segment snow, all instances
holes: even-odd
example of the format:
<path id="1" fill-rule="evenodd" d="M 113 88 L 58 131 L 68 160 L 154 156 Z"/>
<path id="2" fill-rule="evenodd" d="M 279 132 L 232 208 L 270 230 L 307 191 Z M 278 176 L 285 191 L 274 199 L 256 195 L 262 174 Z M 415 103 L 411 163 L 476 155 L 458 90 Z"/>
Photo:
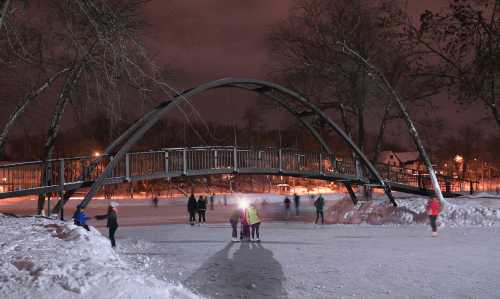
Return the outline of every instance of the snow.
<path id="1" fill-rule="evenodd" d="M 224 222 L 192 227 L 184 224 L 120 227 L 118 231 L 118 247 L 114 251 L 110 246 L 109 240 L 93 227 L 90 232 L 67 222 L 34 217 L 16 218 L 0 215 L 0 298 L 163 298 L 260 298 L 406 298 L 410 297 L 443 298 L 469 297 L 488 298 L 498 297 L 497 287 L 500 283 L 500 200 L 497 194 L 483 193 L 451 199 L 439 219 L 439 238 L 431 238 L 425 210 L 426 197 L 395 193 L 399 207 L 393 208 L 383 194 L 374 193 L 374 199 L 353 204 L 345 193 L 323 193 L 326 203 L 325 215 L 327 222 L 347 224 L 318 226 L 302 222 L 315 220 L 311 201 L 307 193 L 301 196 L 301 217 L 292 222 L 263 222 L 261 233 L 262 243 L 230 243 L 230 228 L 225 220 L 230 207 L 217 206 L 209 215 Z M 285 195 L 235 193 L 227 197 L 229 204 L 244 201 L 260 203 L 265 200 L 280 209 Z M 137 213 L 134 217 L 145 217 L 143 205 L 150 205 L 149 201 L 124 201 L 122 209 L 130 204 Z M 184 211 L 185 198 L 162 203 L 168 211 L 178 206 Z M 222 201 L 223 196 L 217 195 L 216 202 Z"/>
<path id="2" fill-rule="evenodd" d="M 181 282 L 198 294 L 211 298 L 426 298 L 498 298 L 498 286 L 500 282 L 500 227 L 452 227 L 440 228 L 438 238 L 431 238 L 429 225 L 335 225 L 315 226 L 305 223 L 263 222 L 261 230 L 262 243 L 233 243 L 229 242 L 231 230 L 228 224 L 215 224 L 192 226 L 179 224 L 121 228 L 118 253 L 133 264 L 144 265 L 142 270 L 163 279 Z"/>
<path id="3" fill-rule="evenodd" d="M 445 205 L 438 219 L 441 226 L 496 226 L 500 225 L 500 197 L 491 194 L 483 193 L 481 194 L 469 195 L 461 197 L 447 199 L 449 204 Z M 412 223 L 414 219 L 409 215 L 420 214 L 425 214 L 425 207 L 427 198 L 419 197 L 414 197 L 407 199 L 398 201 L 398 205 L 402 208 L 408 209 L 408 213 L 404 213 L 401 215 L 409 220 L 405 223 Z"/>
<path id="4" fill-rule="evenodd" d="M 111 248 L 109 240 L 92 227 L 90 232 L 72 224 L 59 221 L 33 217 L 21 218 L 8 217 L 0 214 L 0 233 L 2 237 L 0 243 L 0 298 L 83 298 L 146 298 L 199 298 L 179 284 L 168 283 L 135 270 L 126 262 Z"/>

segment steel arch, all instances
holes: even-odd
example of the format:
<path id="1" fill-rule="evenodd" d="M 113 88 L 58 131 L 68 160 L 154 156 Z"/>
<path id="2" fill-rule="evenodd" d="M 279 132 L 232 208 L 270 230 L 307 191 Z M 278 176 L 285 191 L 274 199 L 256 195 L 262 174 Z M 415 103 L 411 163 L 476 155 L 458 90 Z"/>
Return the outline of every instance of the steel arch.
<path id="1" fill-rule="evenodd" d="M 117 162 L 121 160 L 124 156 L 164 114 L 176 105 L 186 99 L 212 89 L 225 88 L 237 88 L 249 90 L 263 95 L 276 102 L 283 107 L 301 122 L 314 136 L 319 141 L 323 148 L 329 152 L 331 151 L 327 144 L 315 129 L 298 115 L 297 111 L 280 98 L 278 94 L 285 95 L 304 107 L 311 110 L 342 138 L 363 162 L 375 179 L 385 191 L 394 206 L 396 206 L 395 202 L 389 187 L 384 181 L 375 168 L 365 155 L 341 128 L 330 118 L 317 107 L 300 94 L 279 85 L 266 81 L 244 78 L 225 78 L 202 84 L 194 88 L 186 90 L 172 99 L 163 102 L 158 105 L 152 110 L 143 116 L 119 137 L 106 149 L 105 154 L 111 154 L 121 145 L 119 151 L 115 154 L 113 159 L 92 185 L 90 189 L 81 203 L 84 207 L 90 202 L 98 190 L 103 184 L 106 177 L 111 173 Z"/>

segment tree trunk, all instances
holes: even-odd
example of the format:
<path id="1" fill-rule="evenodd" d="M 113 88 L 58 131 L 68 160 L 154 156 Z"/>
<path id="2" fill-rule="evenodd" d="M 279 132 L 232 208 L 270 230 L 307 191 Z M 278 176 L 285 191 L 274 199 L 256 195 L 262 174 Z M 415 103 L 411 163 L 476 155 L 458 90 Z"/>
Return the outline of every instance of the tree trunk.
<path id="1" fill-rule="evenodd" d="M 66 68 L 54 74 L 48 79 L 36 90 L 31 92 L 25 96 L 23 103 L 17 106 L 14 112 L 12 112 L 0 135 L 0 159 L 3 155 L 3 149 L 5 145 L 7 135 L 15 122 L 24 112 L 27 106 L 41 94 L 48 89 L 57 78 L 61 75 L 65 73 L 71 69 Z"/>
<path id="2" fill-rule="evenodd" d="M 368 67 L 369 74 L 372 78 L 379 79 L 382 83 L 385 90 L 393 99 L 397 105 L 407 125 L 415 143 L 418 151 L 428 170 L 434 188 L 435 194 L 442 203 L 447 204 L 449 203 L 443 197 L 434 169 L 431 162 L 426 152 L 417 130 L 398 94 L 387 80 L 385 76 L 374 65 L 370 63 L 363 57 L 344 43 L 340 42 L 336 43 L 342 47 L 342 52 L 346 53 L 354 57 L 366 66 Z"/>
<path id="3" fill-rule="evenodd" d="M 84 62 L 81 62 L 79 66 L 67 77 L 63 87 L 58 97 L 56 105 L 48 131 L 47 138 L 43 151 L 42 158 L 44 162 L 44 170 L 42 174 L 42 184 L 46 185 L 50 178 L 51 174 L 49 171 L 50 163 L 48 162 L 52 157 L 55 142 L 59 132 L 61 120 L 70 97 L 69 94 L 79 79 L 83 70 Z M 40 195 L 38 201 L 38 214 L 41 214 L 43 210 L 45 202 L 45 195 Z"/>
<path id="4" fill-rule="evenodd" d="M 345 107 L 344 106 L 341 102 L 339 105 L 340 115 L 341 113 L 341 119 L 344 126 L 344 129 L 347 135 L 350 136 L 351 136 L 351 127 L 348 120 Z"/>
<path id="5" fill-rule="evenodd" d="M 1 8 L 0 13 L 0 31 L 7 17 L 9 5 L 10 5 L 10 0 L 4 0 L 4 1 Z"/>
<path id="6" fill-rule="evenodd" d="M 387 104 L 384 110 L 384 114 L 380 125 L 378 134 L 375 147 L 372 163 L 375 164 L 378 162 L 378 159 L 384 143 L 384 136 L 385 132 L 386 124 L 388 120 L 389 113 L 392 107 L 392 104 Z"/>

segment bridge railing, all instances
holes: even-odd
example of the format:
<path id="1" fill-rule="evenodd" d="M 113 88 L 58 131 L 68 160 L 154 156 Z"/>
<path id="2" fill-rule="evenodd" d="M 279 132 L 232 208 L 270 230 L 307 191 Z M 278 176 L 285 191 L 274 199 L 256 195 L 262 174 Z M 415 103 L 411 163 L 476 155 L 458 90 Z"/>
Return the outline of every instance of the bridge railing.
<path id="1" fill-rule="evenodd" d="M 267 148 L 245 148 L 229 146 L 217 146 L 215 147 L 168 148 L 156 151 L 136 152 L 127 153 L 123 159 L 117 163 L 108 178 L 123 180 L 134 180 L 159 178 L 171 176 L 226 173 L 279 173 L 317 177 L 326 176 L 356 176 L 355 164 L 352 159 L 338 158 L 331 154 L 312 152 L 304 152 L 293 149 Z M 101 174 L 114 156 L 107 155 L 100 157 L 100 161 L 90 173 L 84 173 L 89 165 L 95 161 L 97 157 L 90 156 L 29 162 L 0 165 L 0 193 L 31 189 L 51 187 L 49 192 L 59 192 L 67 184 L 85 181 L 93 181 Z M 43 180 L 44 170 L 47 175 L 47 180 Z"/>
<path id="2" fill-rule="evenodd" d="M 416 169 L 394 166 L 386 164 L 377 164 L 376 166 L 379 173 L 384 180 L 425 190 L 433 190 L 433 186 L 429 174 L 420 170 Z M 436 174 L 440 188 L 444 192 L 466 192 L 470 191 L 470 181 L 463 179 L 446 176 L 440 174 Z"/>

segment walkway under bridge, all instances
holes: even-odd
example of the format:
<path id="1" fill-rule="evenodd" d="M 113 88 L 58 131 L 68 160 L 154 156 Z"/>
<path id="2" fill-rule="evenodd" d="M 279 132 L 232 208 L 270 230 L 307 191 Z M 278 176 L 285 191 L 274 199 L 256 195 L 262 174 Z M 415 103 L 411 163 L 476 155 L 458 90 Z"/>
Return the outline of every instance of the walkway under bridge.
<path id="1" fill-rule="evenodd" d="M 362 176 L 353 158 L 337 157 L 333 154 L 318 152 L 306 152 L 289 149 L 267 148 L 257 149 L 222 146 L 211 146 L 209 147 L 181 148 L 170 148 L 154 151 L 126 153 L 125 159 L 118 162 L 111 173 L 104 181 L 105 185 L 128 182 L 180 177 L 217 175 L 226 174 L 255 175 L 280 175 L 340 182 L 348 186 L 369 185 L 376 188 L 380 186 L 376 178 Z M 51 193 L 63 194 L 68 191 L 91 186 L 113 158 L 109 155 L 101 157 L 79 157 L 51 160 L 46 163 L 38 161 L 0 165 L 0 199 L 31 195 Z M 391 190 L 422 195 L 433 195 L 431 182 L 428 175 L 416 170 L 379 164 L 375 167 Z M 438 176 L 441 187 L 446 196 L 457 196 L 459 192 L 469 185 L 465 181 L 442 176 Z M 91 173 L 84 173 L 95 160 L 99 160 Z M 46 184 L 41 184 L 44 168 L 47 172 Z"/>

